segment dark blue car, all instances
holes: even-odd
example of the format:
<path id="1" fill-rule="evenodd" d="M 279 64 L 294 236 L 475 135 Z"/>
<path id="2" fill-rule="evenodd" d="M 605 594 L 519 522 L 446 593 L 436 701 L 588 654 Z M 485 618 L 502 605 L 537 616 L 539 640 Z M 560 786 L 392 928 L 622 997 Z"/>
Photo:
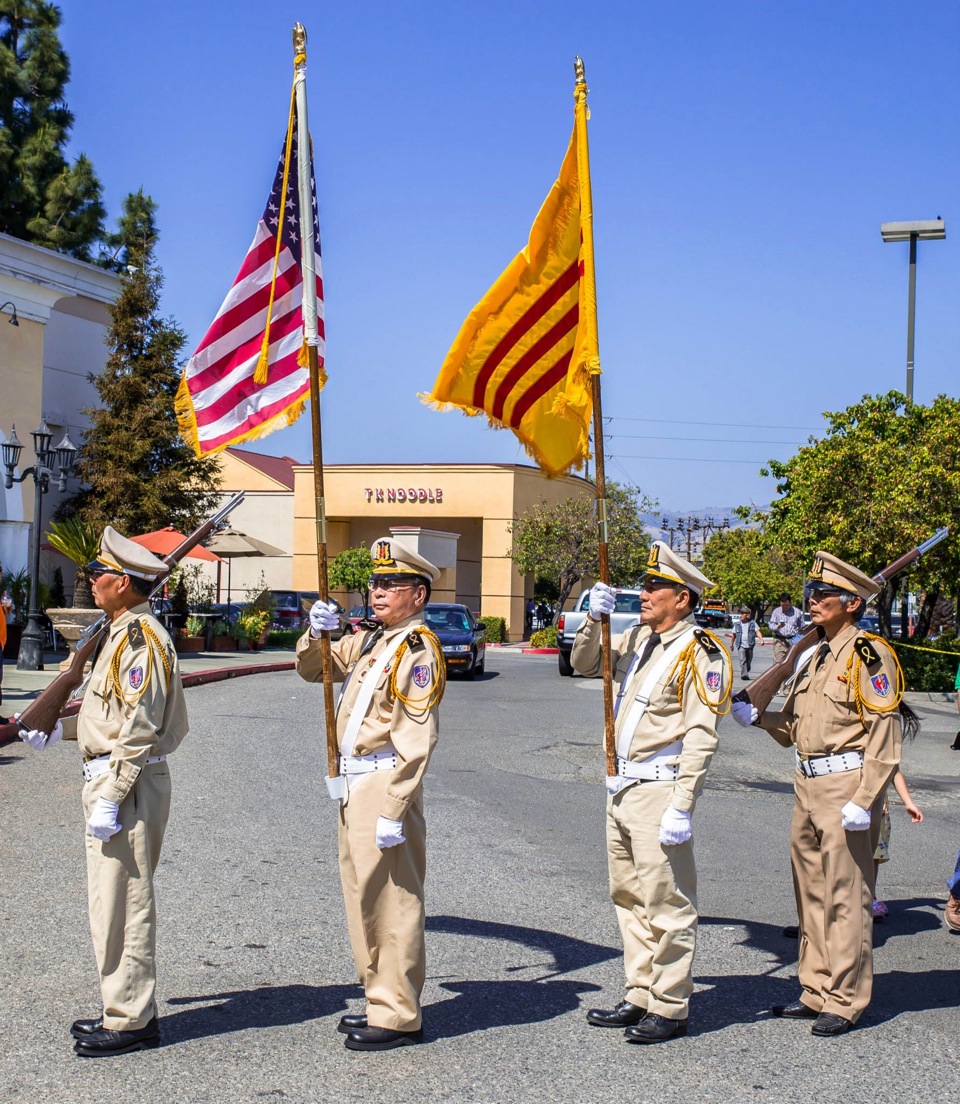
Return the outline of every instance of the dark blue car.
<path id="1" fill-rule="evenodd" d="M 470 680 L 483 673 L 485 661 L 485 623 L 476 620 L 466 605 L 452 603 L 431 603 L 425 608 L 424 617 L 426 626 L 437 635 L 442 646 L 448 673 L 462 673 Z"/>

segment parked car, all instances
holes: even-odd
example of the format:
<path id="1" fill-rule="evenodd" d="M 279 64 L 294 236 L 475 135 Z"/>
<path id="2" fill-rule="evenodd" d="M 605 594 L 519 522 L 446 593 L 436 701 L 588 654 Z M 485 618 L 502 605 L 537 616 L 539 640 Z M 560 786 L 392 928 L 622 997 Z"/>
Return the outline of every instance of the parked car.
<path id="1" fill-rule="evenodd" d="M 365 619 L 370 620 L 379 621 L 374 612 L 372 606 L 357 605 L 349 609 L 346 615 L 353 626 L 356 627 L 360 621 Z"/>
<path id="2" fill-rule="evenodd" d="M 448 673 L 461 672 L 470 680 L 483 672 L 485 664 L 485 637 L 486 623 L 476 620 L 468 607 L 462 604 L 442 603 L 431 603 L 425 608 L 424 617 L 426 625 L 440 640 L 446 662 Z"/>
<path id="3" fill-rule="evenodd" d="M 578 599 L 573 610 L 561 613 L 557 622 L 558 667 L 561 676 L 572 676 L 573 670 L 570 658 L 574 638 L 588 611 L 590 590 L 584 590 Z M 640 590 L 617 589 L 615 597 L 615 609 L 610 619 L 611 634 L 615 636 L 638 622 L 641 611 Z"/>
<path id="4" fill-rule="evenodd" d="M 309 609 L 319 598 L 319 592 L 313 591 L 271 589 L 266 593 L 273 611 L 273 626 L 282 630 L 300 630 L 306 627 L 309 622 Z M 354 629 L 341 605 L 331 598 L 337 608 L 341 619 L 339 628 L 331 632 L 331 639 L 337 640 L 346 634 L 352 634 Z M 256 601 L 261 602 L 262 595 Z"/>

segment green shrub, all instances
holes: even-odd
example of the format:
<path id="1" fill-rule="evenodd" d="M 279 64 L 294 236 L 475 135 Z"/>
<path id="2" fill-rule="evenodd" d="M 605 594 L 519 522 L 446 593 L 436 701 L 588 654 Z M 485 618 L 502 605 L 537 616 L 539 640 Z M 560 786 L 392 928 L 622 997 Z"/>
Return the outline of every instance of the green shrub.
<path id="1" fill-rule="evenodd" d="M 903 669 L 905 683 L 907 691 L 953 692 L 960 658 L 960 640 L 952 634 L 944 633 L 928 645 L 901 645 L 897 640 L 891 641 Z"/>
<path id="2" fill-rule="evenodd" d="M 552 648 L 557 646 L 557 631 L 556 626 L 551 625 L 543 629 L 533 632 L 530 638 L 530 647 L 535 648 Z"/>
<path id="3" fill-rule="evenodd" d="M 503 643 L 506 638 L 506 619 L 501 617 L 480 615 L 479 620 L 485 623 L 486 629 L 483 640 L 487 643 Z"/>
<path id="4" fill-rule="evenodd" d="M 271 631 L 268 642 L 271 649 L 276 648 L 291 650 L 295 648 L 297 642 L 302 634 L 302 630 L 296 629 L 291 629 L 277 630 L 275 629 Z"/>

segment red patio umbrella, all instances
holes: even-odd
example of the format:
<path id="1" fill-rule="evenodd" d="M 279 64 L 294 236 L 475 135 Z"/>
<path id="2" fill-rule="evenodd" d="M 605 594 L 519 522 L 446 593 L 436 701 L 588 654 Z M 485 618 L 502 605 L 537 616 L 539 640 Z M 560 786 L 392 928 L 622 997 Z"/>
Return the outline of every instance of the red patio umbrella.
<path id="1" fill-rule="evenodd" d="M 167 527 L 141 535 L 129 538 L 157 555 L 163 557 L 171 553 L 186 539 L 185 535 L 178 531 L 172 525 Z M 198 545 L 186 554 L 186 558 L 192 558 L 209 562 L 222 563 L 222 558 Z"/>

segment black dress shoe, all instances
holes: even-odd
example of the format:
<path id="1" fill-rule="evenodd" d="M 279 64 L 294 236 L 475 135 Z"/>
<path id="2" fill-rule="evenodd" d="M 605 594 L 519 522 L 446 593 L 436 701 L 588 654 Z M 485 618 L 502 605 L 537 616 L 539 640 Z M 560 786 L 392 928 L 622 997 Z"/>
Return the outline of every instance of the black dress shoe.
<path id="1" fill-rule="evenodd" d="M 422 1028 L 414 1031 L 404 1031 L 368 1026 L 363 1028 L 359 1028 L 348 1034 L 345 1043 L 346 1048 L 359 1051 L 380 1051 L 392 1049 L 402 1046 L 422 1043 L 424 1038 Z"/>
<path id="2" fill-rule="evenodd" d="M 159 1045 L 159 1029 L 157 1020 L 155 1016 L 144 1028 L 132 1030 L 117 1030 L 101 1029 L 86 1035 L 77 1041 L 74 1047 L 75 1053 L 82 1057 L 92 1057 L 111 1056 L 138 1050 L 152 1048 Z"/>
<path id="3" fill-rule="evenodd" d="M 647 1014 L 642 1021 L 633 1026 L 627 1027 L 624 1033 L 625 1040 L 630 1043 L 647 1044 L 658 1043 L 676 1037 L 685 1036 L 687 1028 L 687 1020 L 672 1020 L 656 1014 Z"/>
<path id="4" fill-rule="evenodd" d="M 366 1014 L 348 1015 L 341 1016 L 337 1029 L 340 1033 L 348 1034 L 359 1029 L 364 1029 L 368 1027 L 368 1022 Z"/>
<path id="5" fill-rule="evenodd" d="M 836 1014 L 820 1013 L 811 1030 L 812 1035 L 823 1036 L 837 1036 L 850 1031 L 853 1026 L 852 1022 Z"/>
<path id="6" fill-rule="evenodd" d="M 596 1026 L 615 1028 L 625 1027 L 639 1023 L 647 1014 L 646 1010 L 624 999 L 613 1010 L 592 1009 L 587 1012 L 586 1019 L 591 1025 Z"/>
<path id="7" fill-rule="evenodd" d="M 783 1005 L 776 1005 L 772 1007 L 771 1012 L 774 1017 L 792 1019 L 816 1019 L 821 1015 L 799 999 L 791 1003 Z"/>
<path id="8" fill-rule="evenodd" d="M 81 1019 L 76 1021 L 71 1025 L 70 1034 L 76 1039 L 81 1039 L 103 1029 L 103 1015 L 96 1019 Z"/>

